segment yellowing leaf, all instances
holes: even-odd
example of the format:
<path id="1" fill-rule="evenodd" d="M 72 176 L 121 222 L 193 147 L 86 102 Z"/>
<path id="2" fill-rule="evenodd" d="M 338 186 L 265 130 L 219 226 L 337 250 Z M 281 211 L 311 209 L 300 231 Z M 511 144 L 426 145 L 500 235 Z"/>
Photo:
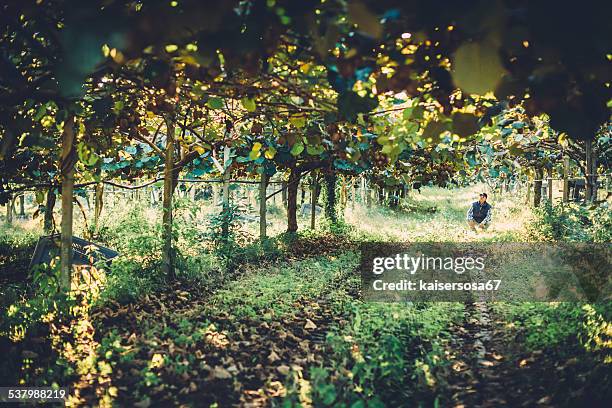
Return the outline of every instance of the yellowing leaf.
<path id="1" fill-rule="evenodd" d="M 270 147 L 266 150 L 265 154 L 265 158 L 270 160 L 274 158 L 276 154 L 277 151 L 276 150 L 274 147 Z"/>
<path id="2" fill-rule="evenodd" d="M 153 355 L 153 356 L 150 363 L 150 367 L 155 368 L 159 368 L 163 366 L 164 360 L 162 355 L 158 353 L 157 353 Z"/>
<path id="3" fill-rule="evenodd" d="M 289 122 L 294 126 L 297 128 L 301 128 L 305 126 L 306 122 L 306 118 L 304 114 L 294 114 L 289 118 Z"/>
<path id="4" fill-rule="evenodd" d="M 252 151 L 259 151 L 261 149 L 262 145 L 260 142 L 255 142 L 253 146 Z"/>
<path id="5" fill-rule="evenodd" d="M 201 146 L 197 145 L 199 146 L 195 146 L 194 149 L 199 154 L 201 155 L 205 153 L 205 148 Z"/>

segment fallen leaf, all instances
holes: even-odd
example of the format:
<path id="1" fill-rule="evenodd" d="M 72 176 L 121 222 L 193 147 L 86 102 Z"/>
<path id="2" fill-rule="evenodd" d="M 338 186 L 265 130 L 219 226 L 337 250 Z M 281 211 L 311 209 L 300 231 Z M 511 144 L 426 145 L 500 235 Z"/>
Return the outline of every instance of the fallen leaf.
<path id="1" fill-rule="evenodd" d="M 281 359 L 275 351 L 271 351 L 271 352 L 268 356 L 268 360 L 273 363 Z"/>
<path id="2" fill-rule="evenodd" d="M 290 367 L 286 365 L 281 365 L 277 367 L 277 371 L 282 374 L 284 375 L 288 375 L 290 371 Z"/>
<path id="3" fill-rule="evenodd" d="M 315 329 L 317 328 L 316 324 L 309 319 L 306 319 L 306 323 L 304 327 L 305 329 L 310 330 Z"/>
<path id="4" fill-rule="evenodd" d="M 228 379 L 232 377 L 231 373 L 227 370 L 224 368 L 220 366 L 215 366 L 215 367 L 212 372 L 212 377 L 218 379 Z"/>
<path id="5" fill-rule="evenodd" d="M 545 396 L 541 398 L 537 401 L 537 404 L 549 404 L 551 401 L 551 397 L 549 396 Z"/>
<path id="6" fill-rule="evenodd" d="M 151 405 L 151 401 L 149 397 L 145 397 L 144 399 L 138 402 L 134 403 L 134 406 L 137 408 L 147 408 Z"/>

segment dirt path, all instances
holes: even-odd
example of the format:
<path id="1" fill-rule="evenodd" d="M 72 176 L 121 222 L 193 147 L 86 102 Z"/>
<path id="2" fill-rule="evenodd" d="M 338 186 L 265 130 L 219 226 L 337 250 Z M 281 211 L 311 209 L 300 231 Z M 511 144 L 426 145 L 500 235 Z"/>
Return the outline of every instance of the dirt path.
<path id="1" fill-rule="evenodd" d="M 511 394 L 513 390 L 509 389 L 507 373 L 505 371 L 506 363 L 508 358 L 502 341 L 498 336 L 499 332 L 495 329 L 495 325 L 499 323 L 493 320 L 491 311 L 485 302 L 475 302 L 466 305 L 464 323 L 454 327 L 450 346 L 454 353 L 454 358 L 451 368 L 453 373 L 449 379 L 449 388 L 452 393 L 451 397 L 452 405 L 458 407 L 494 407 L 507 405 L 514 399 Z"/>

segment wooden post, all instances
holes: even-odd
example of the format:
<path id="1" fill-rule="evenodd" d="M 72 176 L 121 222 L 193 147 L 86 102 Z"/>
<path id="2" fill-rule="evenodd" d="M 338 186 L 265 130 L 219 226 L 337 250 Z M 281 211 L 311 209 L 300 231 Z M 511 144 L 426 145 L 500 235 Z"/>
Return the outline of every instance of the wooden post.
<path id="1" fill-rule="evenodd" d="M 223 182 L 222 199 L 224 210 L 230 207 L 229 206 L 230 199 L 229 195 L 229 191 L 230 183 L 229 184 L 230 176 L 230 168 L 229 164 L 231 152 L 231 148 L 225 145 L 223 155 L 223 167 L 224 165 Z"/>
<path id="2" fill-rule="evenodd" d="M 551 167 L 547 169 L 548 177 L 547 184 L 548 182 L 548 199 L 551 204 L 552 204 L 553 198 L 553 171 L 552 167 Z"/>
<path id="3" fill-rule="evenodd" d="M 361 194 L 361 203 L 363 206 L 366 202 L 366 182 L 365 177 L 361 177 L 360 181 L 361 183 L 360 188 L 361 186 L 360 196 Z"/>
<path id="4" fill-rule="evenodd" d="M 282 181 L 281 183 L 281 187 L 282 191 L 281 192 L 282 198 L 282 202 L 285 209 L 287 208 L 287 183 L 286 181 Z"/>
<path id="5" fill-rule="evenodd" d="M 230 182 L 229 184 L 230 176 L 230 168 L 229 163 L 231 150 L 229 146 L 225 146 L 223 154 L 223 174 L 222 197 L 222 209 L 223 213 L 229 212 L 230 197 L 229 192 Z M 229 224 L 223 221 L 222 230 L 222 235 L 225 240 L 229 235 Z"/>
<path id="6" fill-rule="evenodd" d="M 94 225 L 98 225 L 101 214 L 103 207 L 104 183 L 96 183 L 94 193 Z"/>
<path id="7" fill-rule="evenodd" d="M 61 179 L 61 208 L 62 212 L 61 227 L 60 258 L 60 288 L 65 292 L 69 292 L 71 288 L 72 256 L 73 213 L 74 168 L 77 160 L 75 145 L 74 118 L 74 114 L 69 114 L 64 123 L 62 135 L 62 147 L 60 171 Z"/>
<path id="8" fill-rule="evenodd" d="M 260 234 L 260 239 L 262 240 L 266 238 L 267 234 L 266 213 L 266 202 L 267 182 L 268 176 L 262 171 L 259 188 L 259 212 Z"/>
<path id="9" fill-rule="evenodd" d="M 530 203 L 530 198 L 532 186 L 532 183 L 529 181 L 527 181 L 527 191 L 525 203 L 528 204 Z"/>
<path id="10" fill-rule="evenodd" d="M 568 202 L 569 200 L 569 181 L 570 161 L 569 156 L 565 156 L 564 158 L 563 165 L 563 196 L 562 201 L 564 202 Z"/>
<path id="11" fill-rule="evenodd" d="M 543 170 L 542 168 L 538 167 L 535 171 L 535 179 L 533 183 L 534 189 L 534 199 L 533 203 L 534 207 L 538 207 L 540 205 L 542 193 Z"/>
<path id="12" fill-rule="evenodd" d="M 162 272 L 171 280 L 175 279 L 174 258 L 172 242 L 172 232 L 173 216 L 172 212 L 174 185 L 173 169 L 175 164 L 175 148 L 174 141 L 175 125 L 173 119 L 169 117 L 166 120 L 167 133 L 166 137 L 165 158 L 163 188 L 163 231 Z"/>
<path id="13" fill-rule="evenodd" d="M 316 225 L 316 212 L 317 196 L 318 196 L 317 192 L 318 186 L 316 178 L 314 174 L 312 175 L 311 198 L 311 202 L 310 227 L 311 229 L 315 229 Z"/>

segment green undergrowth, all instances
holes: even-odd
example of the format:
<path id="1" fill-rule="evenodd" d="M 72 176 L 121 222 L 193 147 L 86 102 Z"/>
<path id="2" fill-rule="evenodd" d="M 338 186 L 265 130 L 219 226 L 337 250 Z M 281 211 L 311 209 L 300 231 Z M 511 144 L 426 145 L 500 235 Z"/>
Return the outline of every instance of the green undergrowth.
<path id="1" fill-rule="evenodd" d="M 348 274 L 353 272 L 357 266 L 358 256 L 353 251 L 334 256 L 317 257 L 279 265 L 247 272 L 239 279 L 231 282 L 224 288 L 215 293 L 210 302 L 211 307 L 220 310 L 224 310 L 241 317 L 254 318 L 263 317 L 264 319 L 279 318 L 295 310 L 295 302 L 301 299 L 315 299 L 331 291 L 340 289 L 328 287 L 331 281 L 341 281 Z"/>
<path id="2" fill-rule="evenodd" d="M 527 225 L 527 235 L 530 240 L 541 242 L 579 242 L 612 243 L 612 209 L 605 203 L 597 207 L 591 207 L 575 203 L 561 203 L 553 204 L 546 201 L 539 207 L 534 209 L 532 218 Z"/>
<path id="3" fill-rule="evenodd" d="M 510 326 L 516 333 L 516 339 L 524 345 L 526 350 L 553 350 L 560 355 L 570 356 L 577 352 L 587 354 L 600 362 L 612 363 L 612 304 L 608 302 L 592 304 L 566 302 L 556 303 L 534 302 L 524 302 L 522 303 L 497 303 L 493 305 L 496 312 L 503 316 Z"/>

